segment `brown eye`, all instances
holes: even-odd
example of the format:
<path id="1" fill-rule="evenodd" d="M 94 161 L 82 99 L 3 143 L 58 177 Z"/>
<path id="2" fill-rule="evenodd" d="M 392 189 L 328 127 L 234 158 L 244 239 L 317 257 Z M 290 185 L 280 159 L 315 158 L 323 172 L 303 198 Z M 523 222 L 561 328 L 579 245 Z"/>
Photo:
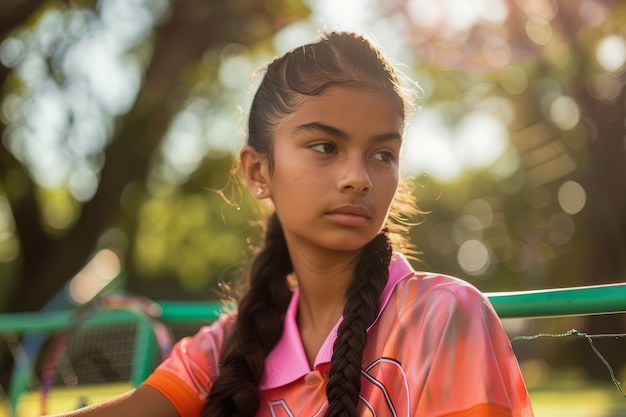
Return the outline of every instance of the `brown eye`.
<path id="1" fill-rule="evenodd" d="M 385 162 L 391 162 L 395 161 L 395 155 L 393 152 L 389 151 L 379 151 L 373 155 L 373 158 L 380 161 Z"/>
<path id="2" fill-rule="evenodd" d="M 315 151 L 321 153 L 327 154 L 336 153 L 336 149 L 334 145 L 330 143 L 326 142 L 321 142 L 323 143 L 319 143 L 311 145 L 310 148 Z"/>

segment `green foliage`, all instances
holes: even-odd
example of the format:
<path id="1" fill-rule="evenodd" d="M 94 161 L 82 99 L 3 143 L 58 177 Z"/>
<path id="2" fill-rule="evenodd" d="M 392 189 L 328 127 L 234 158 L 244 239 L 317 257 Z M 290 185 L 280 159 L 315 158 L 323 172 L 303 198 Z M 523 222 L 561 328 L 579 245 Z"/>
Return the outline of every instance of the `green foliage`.
<path id="1" fill-rule="evenodd" d="M 138 223 L 133 262 L 138 277 L 142 280 L 177 278 L 182 290 L 179 294 L 168 294 L 166 298 L 195 298 L 198 293 L 214 297 L 217 286 L 223 282 L 232 283 L 244 272 L 244 261 L 251 256 L 251 247 L 261 230 L 253 224 L 258 220 L 255 204 L 241 184 L 232 182 L 223 186 L 193 187 L 188 185 L 144 200 L 138 212 Z M 233 158 L 227 156 L 219 160 L 207 159 L 199 171 L 221 174 L 228 171 Z M 202 179 L 196 179 L 194 183 L 201 183 Z M 141 282 L 134 286 L 142 286 Z"/>
<path id="2" fill-rule="evenodd" d="M 626 153 L 624 143 L 626 112 L 624 105 L 624 66 L 612 68 L 610 59 L 601 56 L 602 45 L 610 39 L 616 46 L 613 57 L 624 56 L 625 32 L 614 28 L 624 26 L 624 3 L 591 1 L 584 14 L 578 2 L 547 2 L 537 9 L 522 9 L 507 1 L 508 15 L 499 26 L 480 21 L 468 32 L 441 29 L 446 19 L 434 27 L 411 16 L 405 16 L 415 33 L 420 33 L 416 46 L 415 73 L 426 92 L 423 105 L 424 118 L 440 117 L 451 150 L 462 156 L 446 162 L 456 166 L 459 176 L 443 178 L 418 172 L 418 202 L 428 213 L 411 235 L 421 252 L 419 267 L 465 277 L 485 290 L 570 286 L 623 280 L 626 273 L 626 257 L 610 247 L 623 247 L 626 240 L 624 188 Z M 483 166 L 468 164 L 472 150 L 460 134 L 468 115 L 479 111 L 494 117 L 505 129 L 505 146 L 498 158 Z M 487 155 L 490 131 L 483 123 L 483 133 L 471 137 L 471 144 L 483 146 L 479 154 Z M 408 143 L 433 132 L 419 132 L 414 138 L 409 131 Z M 425 123 L 418 113 L 415 124 Z M 420 152 L 425 145 L 413 147 Z"/>
<path id="3" fill-rule="evenodd" d="M 1 110 L 0 191 L 9 208 L 0 212 L 0 269 L 5 297 L 0 302 L 0 311 L 38 310 L 85 266 L 99 249 L 112 249 L 124 265 L 127 285 L 149 296 L 164 295 L 170 297 L 213 296 L 210 290 L 197 291 L 232 275 L 242 275 L 238 263 L 248 255 L 258 229 L 250 225 L 254 212 L 242 189 L 236 196 L 228 194 L 233 154 L 241 143 L 241 112 L 236 108 L 244 105 L 249 72 L 271 52 L 273 35 L 287 25 L 306 16 L 308 8 L 298 0 L 276 0 L 267 2 L 210 0 L 117 2 L 105 0 L 94 2 L 23 1 L 18 8 L 9 3 L 0 6 L 2 17 L 0 57 Z M 243 80 L 232 77 L 245 72 Z"/>

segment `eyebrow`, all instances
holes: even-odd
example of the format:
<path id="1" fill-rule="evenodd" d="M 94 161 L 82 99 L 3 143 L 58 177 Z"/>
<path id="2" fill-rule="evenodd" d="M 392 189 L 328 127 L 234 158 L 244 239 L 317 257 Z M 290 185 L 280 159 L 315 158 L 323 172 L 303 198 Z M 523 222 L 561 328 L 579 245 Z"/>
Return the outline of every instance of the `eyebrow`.
<path id="1" fill-rule="evenodd" d="M 294 129 L 296 133 L 302 131 L 307 131 L 320 132 L 342 140 L 346 140 L 350 137 L 348 133 L 336 127 L 319 122 L 312 122 L 304 124 L 298 126 Z M 371 141 L 378 142 L 390 140 L 402 140 L 402 135 L 396 131 L 385 133 L 372 136 Z"/>

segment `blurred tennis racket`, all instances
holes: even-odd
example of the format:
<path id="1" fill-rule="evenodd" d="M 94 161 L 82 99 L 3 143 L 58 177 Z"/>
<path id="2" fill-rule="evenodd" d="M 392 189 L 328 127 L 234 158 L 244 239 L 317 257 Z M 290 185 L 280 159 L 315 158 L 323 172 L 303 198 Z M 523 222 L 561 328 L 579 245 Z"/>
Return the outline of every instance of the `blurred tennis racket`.
<path id="1" fill-rule="evenodd" d="M 134 358 L 133 351 L 139 347 L 135 346 L 135 337 L 137 322 L 126 328 L 115 323 L 102 326 L 108 328 L 108 333 L 96 327 L 91 331 L 83 330 L 85 322 L 99 313 L 108 310 L 122 310 L 129 311 L 148 321 L 159 348 L 160 360 L 166 359 L 169 355 L 174 340 L 169 329 L 160 319 L 162 311 L 158 304 L 145 297 L 122 294 L 110 294 L 95 299 L 79 307 L 75 311 L 67 328 L 61 333 L 53 337 L 41 361 L 40 382 L 39 392 L 41 413 L 46 415 L 49 394 L 52 387 L 59 385 L 77 385 L 83 383 L 79 375 L 91 371 L 91 376 L 88 380 L 102 382 L 118 379 L 124 374 L 130 374 Z M 115 352 L 116 349 L 128 350 L 122 370 L 113 363 L 119 361 L 124 352 Z M 76 344 L 84 341 L 83 346 L 76 349 Z M 86 405 L 77 403 L 78 407 Z M 94 378 L 93 369 L 97 374 Z M 122 348 L 120 343 L 126 343 Z M 117 331 L 114 326 L 120 327 Z"/>

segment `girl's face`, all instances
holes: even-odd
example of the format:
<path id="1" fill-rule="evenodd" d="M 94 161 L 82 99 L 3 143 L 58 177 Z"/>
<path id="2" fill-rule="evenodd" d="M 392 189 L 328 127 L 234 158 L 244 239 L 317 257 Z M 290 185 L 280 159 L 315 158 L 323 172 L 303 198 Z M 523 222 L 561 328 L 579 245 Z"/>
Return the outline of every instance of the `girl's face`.
<path id="1" fill-rule="evenodd" d="M 273 158 L 274 166 L 267 185 L 291 250 L 319 249 L 337 251 L 357 251 L 374 238 L 383 226 L 398 185 L 399 169 L 398 162 L 402 140 L 403 119 L 391 99 L 382 93 L 374 90 L 342 87 L 330 87 L 321 95 L 309 98 L 277 126 L 273 139 Z"/>

